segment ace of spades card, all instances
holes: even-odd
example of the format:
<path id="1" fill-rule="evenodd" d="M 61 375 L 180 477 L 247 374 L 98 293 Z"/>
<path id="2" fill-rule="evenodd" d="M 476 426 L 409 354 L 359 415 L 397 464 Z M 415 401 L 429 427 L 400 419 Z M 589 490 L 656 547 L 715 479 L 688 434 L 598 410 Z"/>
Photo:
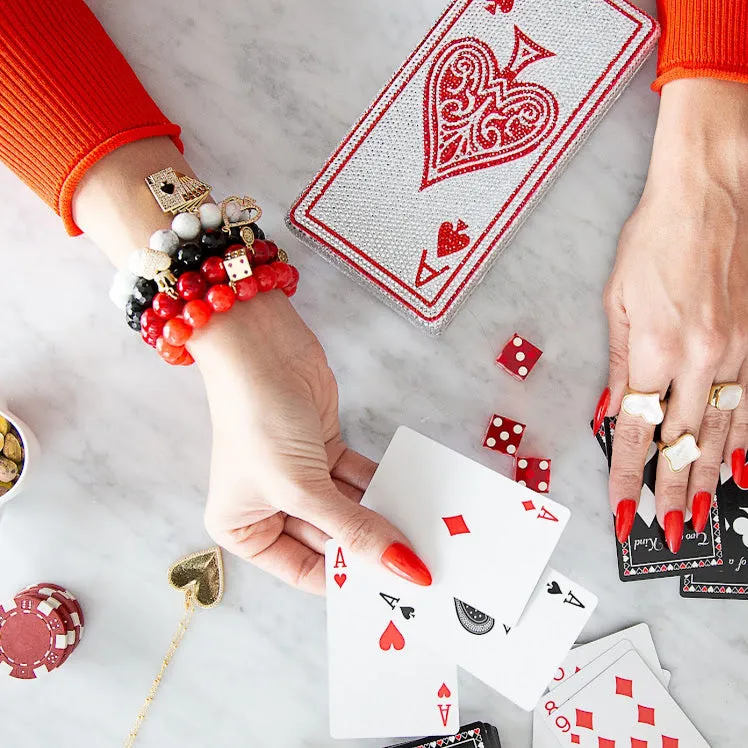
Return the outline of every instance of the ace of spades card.
<path id="1" fill-rule="evenodd" d="M 313 248 L 430 333 L 439 333 L 495 260 L 554 179 L 654 47 L 658 33 L 657 24 L 627 0 L 602 0 L 499 3 L 489 0 L 457 0 L 450 5 L 289 210 L 288 227 Z"/>
<path id="2" fill-rule="evenodd" d="M 325 561 L 326 567 L 330 729 L 333 738 L 366 738 L 455 733 L 459 727 L 459 712 L 456 667 L 447 655 L 432 652 L 416 639 L 413 631 L 419 609 L 410 603 L 406 594 L 400 598 L 392 592 L 385 576 L 380 589 L 375 584 L 367 584 L 361 568 L 363 564 L 332 539 L 326 545 Z"/>
<path id="3" fill-rule="evenodd" d="M 721 520 L 723 562 L 721 566 L 693 569 L 681 577 L 681 596 L 686 597 L 748 599 L 748 492 L 735 484 L 729 467 L 723 463 L 721 469 L 720 480 L 717 490 L 717 503 Z"/>
<path id="4" fill-rule="evenodd" d="M 619 577 L 622 581 L 634 581 L 659 577 L 678 576 L 689 570 L 721 567 L 723 563 L 723 551 L 722 534 L 718 506 L 720 501 L 719 492 L 711 510 L 710 518 L 703 533 L 696 533 L 689 519 L 685 526 L 682 546 L 677 554 L 672 554 L 666 545 L 664 533 L 656 518 L 655 499 L 655 480 L 659 455 L 655 442 L 650 445 L 643 475 L 643 481 L 637 513 L 631 533 L 626 543 L 621 544 L 615 539 L 618 557 Z M 614 439 L 616 418 L 606 418 L 595 436 L 607 459 L 610 468 Z"/>

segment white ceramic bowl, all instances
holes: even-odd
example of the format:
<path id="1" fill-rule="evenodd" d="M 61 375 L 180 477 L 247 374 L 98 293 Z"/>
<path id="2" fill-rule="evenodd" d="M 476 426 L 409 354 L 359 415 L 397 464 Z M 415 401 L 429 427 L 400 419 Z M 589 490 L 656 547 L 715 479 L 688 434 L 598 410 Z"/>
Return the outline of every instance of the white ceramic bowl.
<path id="1" fill-rule="evenodd" d="M 29 478 L 37 471 L 40 454 L 40 447 L 38 441 L 29 426 L 8 410 L 6 404 L 0 400 L 0 415 L 13 425 L 20 435 L 25 454 L 24 465 L 20 475 L 10 490 L 0 497 L 0 509 L 28 486 Z"/>

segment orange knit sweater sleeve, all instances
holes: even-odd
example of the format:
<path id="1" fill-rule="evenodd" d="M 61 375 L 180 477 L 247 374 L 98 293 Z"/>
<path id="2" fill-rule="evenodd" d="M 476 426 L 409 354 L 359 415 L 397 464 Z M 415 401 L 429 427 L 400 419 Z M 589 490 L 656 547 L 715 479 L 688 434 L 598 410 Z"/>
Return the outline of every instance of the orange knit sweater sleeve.
<path id="1" fill-rule="evenodd" d="M 679 78 L 710 77 L 748 83 L 748 0 L 657 0 L 659 18 L 662 30 L 659 48 L 658 75 L 653 85 L 654 91 L 659 91 L 665 83 Z"/>
<path id="2" fill-rule="evenodd" d="M 181 150 L 180 128 L 165 117 L 145 90 L 127 62 L 82 0 L 0 0 L 0 159 L 61 216 L 68 232 L 74 235 L 81 233 L 72 219 L 72 196 L 86 170 L 99 159 L 121 145 L 145 137 L 169 135 Z"/>

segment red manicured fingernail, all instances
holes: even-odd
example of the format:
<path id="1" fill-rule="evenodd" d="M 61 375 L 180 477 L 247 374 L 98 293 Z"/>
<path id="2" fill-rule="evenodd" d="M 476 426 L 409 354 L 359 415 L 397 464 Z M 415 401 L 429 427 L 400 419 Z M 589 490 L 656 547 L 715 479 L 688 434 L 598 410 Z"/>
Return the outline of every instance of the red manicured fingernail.
<path id="1" fill-rule="evenodd" d="M 697 533 L 701 533 L 706 526 L 712 502 L 712 495 L 705 491 L 700 491 L 694 496 L 692 506 L 692 522 L 694 529 Z"/>
<path id="2" fill-rule="evenodd" d="M 593 433 L 597 433 L 601 425 L 609 407 L 611 398 L 611 392 L 609 387 L 606 387 L 603 391 L 599 399 L 595 412 L 593 422 Z"/>
<path id="3" fill-rule="evenodd" d="M 735 482 L 739 487 L 743 487 L 742 484 L 743 472 L 745 467 L 746 455 L 745 449 L 740 448 L 734 450 L 731 456 L 731 463 L 732 475 Z"/>
<path id="4" fill-rule="evenodd" d="M 631 499 L 624 499 L 619 502 L 616 509 L 615 528 L 616 536 L 620 544 L 625 543 L 629 536 L 634 523 L 637 507 L 636 501 Z"/>
<path id="5" fill-rule="evenodd" d="M 424 562 L 407 546 L 396 541 L 386 548 L 380 559 L 381 563 L 388 569 L 397 575 L 420 586 L 430 586 L 432 582 L 432 576 Z"/>
<path id="6" fill-rule="evenodd" d="M 665 540 L 672 554 L 677 554 L 681 546 L 683 537 L 684 521 L 684 515 L 682 511 L 678 510 L 674 510 L 669 512 L 665 515 L 664 522 Z"/>

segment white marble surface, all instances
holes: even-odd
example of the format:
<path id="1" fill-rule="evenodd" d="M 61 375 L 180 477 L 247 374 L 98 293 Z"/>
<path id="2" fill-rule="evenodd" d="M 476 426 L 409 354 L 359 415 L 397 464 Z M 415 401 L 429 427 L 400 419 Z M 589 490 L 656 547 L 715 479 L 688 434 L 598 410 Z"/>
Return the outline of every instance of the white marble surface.
<path id="1" fill-rule="evenodd" d="M 617 578 L 604 463 L 587 425 L 606 375 L 606 330 L 600 299 L 621 224 L 635 205 L 645 177 L 658 100 L 648 89 L 655 63 L 649 61 L 440 340 L 429 339 L 288 236 L 282 218 L 294 197 L 442 8 L 444 0 L 316 0 L 238 0 L 131 3 L 91 0 L 92 7 L 166 112 L 184 127 L 187 152 L 195 168 L 215 185 L 217 195 L 247 190 L 265 206 L 264 227 L 286 245 L 303 271 L 296 306 L 322 339 L 341 384 L 344 431 L 354 447 L 378 459 L 397 425 L 405 423 L 501 471 L 510 465 L 479 446 L 487 418 L 493 411 L 515 416 L 529 424 L 526 447 L 553 458 L 553 497 L 571 507 L 573 515 L 553 564 L 600 595 L 600 605 L 584 635 L 590 639 L 642 620 L 650 623 L 664 666 L 673 671 L 672 693 L 714 747 L 744 746 L 748 684 L 747 607 L 738 602 L 682 601 L 675 579 L 624 585 Z M 201 523 L 211 430 L 198 372 L 166 368 L 128 332 L 106 296 L 112 270 L 87 239 L 67 239 L 57 219 L 6 171 L 0 169 L 2 268 L 0 276 L 0 392 L 37 433 L 46 454 L 38 487 L 8 506 L 0 523 L 0 597 L 40 579 L 64 583 L 80 596 L 88 618 L 87 639 L 63 669 L 41 682 L 0 681 L 1 746 L 108 746 L 122 744 L 181 614 L 181 597 L 166 586 L 165 571 L 175 558 L 209 544 Z M 219 609 L 198 613 L 143 729 L 141 746 L 328 746 L 323 601 L 286 588 L 249 566 L 227 558 L 227 593 Z M 463 720 L 484 719 L 497 724 L 505 748 L 529 747 L 531 717 L 463 673 Z M 491 363 L 499 347 L 516 328 L 545 349 L 540 365 L 525 384 L 514 382 Z"/>

